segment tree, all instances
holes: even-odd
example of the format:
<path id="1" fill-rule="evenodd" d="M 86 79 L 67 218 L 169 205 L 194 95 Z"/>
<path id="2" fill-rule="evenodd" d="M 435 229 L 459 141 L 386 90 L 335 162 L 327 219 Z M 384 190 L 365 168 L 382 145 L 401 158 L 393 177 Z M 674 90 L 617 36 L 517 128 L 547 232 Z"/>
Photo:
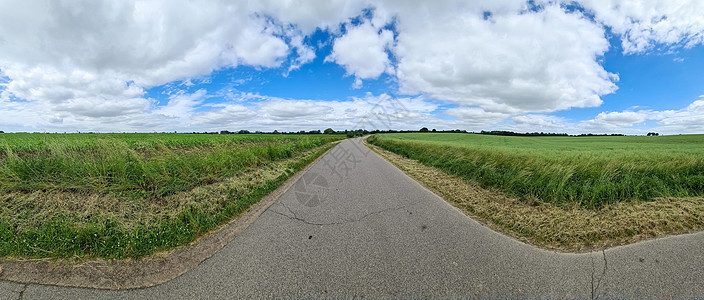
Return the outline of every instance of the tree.
<path id="1" fill-rule="evenodd" d="M 434 128 L 433 130 L 432 128 L 432 132 L 436 132 L 438 131 Z"/>
<path id="2" fill-rule="evenodd" d="M 276 134 L 280 133 L 277 131 L 279 130 L 275 130 L 271 133 Z"/>
<path id="3" fill-rule="evenodd" d="M 426 127 L 421 128 L 419 131 L 422 132 L 429 132 L 428 128 Z"/>
<path id="4" fill-rule="evenodd" d="M 332 129 L 332 128 L 328 128 L 324 130 L 324 134 L 332 134 L 336 132 Z"/>

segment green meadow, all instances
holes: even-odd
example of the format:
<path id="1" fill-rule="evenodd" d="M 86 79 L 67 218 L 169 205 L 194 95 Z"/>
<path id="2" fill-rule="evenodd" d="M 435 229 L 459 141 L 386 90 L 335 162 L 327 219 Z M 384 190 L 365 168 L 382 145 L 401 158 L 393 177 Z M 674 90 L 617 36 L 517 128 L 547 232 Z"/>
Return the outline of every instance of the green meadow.
<path id="1" fill-rule="evenodd" d="M 641 136 L 543 137 L 501 136 L 455 133 L 401 133 L 397 134 L 378 134 L 368 138 L 369 142 L 390 151 L 439 169 L 446 173 L 477 183 L 482 187 L 495 189 L 528 201 L 539 201 L 559 206 L 574 205 L 585 208 L 598 208 L 607 204 L 628 201 L 649 201 L 658 197 L 696 197 L 704 195 L 704 135 L 688 135 L 651 137 Z"/>
<path id="2" fill-rule="evenodd" d="M 204 233 L 230 220 L 277 187 L 288 178 L 342 139 L 343 135 L 285 135 L 263 134 L 231 135 L 189 134 L 37 134 L 13 133 L 0 135 L 0 257 L 93 257 L 112 258 L 139 257 L 188 243 Z"/>

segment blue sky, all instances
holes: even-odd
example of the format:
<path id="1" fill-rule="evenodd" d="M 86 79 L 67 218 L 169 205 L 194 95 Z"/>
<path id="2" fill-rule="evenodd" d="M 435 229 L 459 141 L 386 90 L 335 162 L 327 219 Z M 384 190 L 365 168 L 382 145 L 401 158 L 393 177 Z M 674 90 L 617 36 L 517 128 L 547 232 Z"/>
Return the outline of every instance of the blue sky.
<path id="1" fill-rule="evenodd" d="M 704 11 L 703 2 L 586 0 L 574 2 L 546 1 L 456 1 L 416 2 L 335 0 L 320 2 L 309 1 L 193 2 L 143 1 L 64 3 L 45 1 L 8 2 L 0 15 L 0 130 L 63 132 L 85 131 L 116 132 L 259 130 L 299 131 L 329 128 L 416 129 L 423 127 L 445 129 L 644 134 L 653 130 L 665 134 L 704 133 L 704 22 L 698 12 Z"/>

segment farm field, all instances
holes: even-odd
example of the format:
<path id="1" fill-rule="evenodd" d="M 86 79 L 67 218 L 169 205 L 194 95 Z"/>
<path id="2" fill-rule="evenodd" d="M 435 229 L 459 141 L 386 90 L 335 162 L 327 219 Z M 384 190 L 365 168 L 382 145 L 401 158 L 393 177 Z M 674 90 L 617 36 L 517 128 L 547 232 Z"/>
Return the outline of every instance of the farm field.
<path id="1" fill-rule="evenodd" d="M 271 134 L 225 135 L 183 134 L 34 134 L 16 133 L 0 135 L 0 257 L 90 257 L 113 258 L 139 257 L 190 242 L 200 235 L 231 219 L 277 187 L 293 174 L 345 137 L 341 135 L 275 135 Z"/>
<path id="2" fill-rule="evenodd" d="M 576 205 L 586 208 L 593 208 L 624 201 L 649 201 L 657 197 L 692 197 L 704 195 L 704 135 L 663 136 L 659 137 L 627 136 L 581 137 L 520 137 L 449 133 L 434 134 L 420 133 L 403 134 L 384 134 L 371 137 L 369 142 L 390 151 L 477 183 L 484 188 L 493 188 L 530 201 L 537 201 L 562 206 Z"/>
<path id="3" fill-rule="evenodd" d="M 447 133 L 406 133 L 402 134 L 378 134 L 367 138 L 371 148 L 400 169 L 473 218 L 491 228 L 538 247 L 567 252 L 589 252 L 660 236 L 697 231 L 704 228 L 704 200 L 702 187 L 704 135 L 650 137 L 513 137 Z"/>

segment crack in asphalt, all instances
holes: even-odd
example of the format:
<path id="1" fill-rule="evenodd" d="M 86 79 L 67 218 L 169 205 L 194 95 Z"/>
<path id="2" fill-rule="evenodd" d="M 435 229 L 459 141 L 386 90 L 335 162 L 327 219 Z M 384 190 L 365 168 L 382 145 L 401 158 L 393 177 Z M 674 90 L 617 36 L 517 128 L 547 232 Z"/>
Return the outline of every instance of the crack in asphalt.
<path id="1" fill-rule="evenodd" d="M 606 260 L 605 250 L 602 250 L 603 259 L 604 263 L 604 267 L 601 275 L 596 282 L 596 287 L 595 284 L 595 267 L 594 258 L 592 255 L 591 259 L 592 263 L 591 282 L 591 299 L 596 299 L 599 297 L 596 293 L 598 290 L 600 286 L 602 280 L 605 276 L 608 269 L 607 258 Z"/>
<path id="2" fill-rule="evenodd" d="M 291 208 L 290 208 L 281 201 L 274 203 L 285 208 L 291 215 L 286 214 L 275 210 L 270 210 L 275 213 L 286 217 L 290 219 L 299 221 L 310 225 L 321 226 L 340 225 L 359 222 L 369 217 L 391 211 L 394 211 L 404 209 L 418 204 L 422 201 L 417 201 L 412 203 L 397 207 L 393 207 L 384 209 L 366 214 L 359 218 L 355 219 L 343 219 L 343 221 L 339 222 L 318 223 L 309 221 L 296 215 Z"/>
<path id="3" fill-rule="evenodd" d="M 283 207 L 291 213 L 291 215 L 288 215 L 275 210 L 270 210 L 275 213 L 286 217 L 290 219 L 295 220 L 302 222 L 306 224 L 319 226 L 334 225 L 338 225 L 345 224 L 345 222 L 320 223 L 314 223 L 299 217 L 294 213 L 292 209 L 287 206 L 281 201 L 277 201 L 274 205 L 279 205 Z"/>
<path id="4" fill-rule="evenodd" d="M 24 296 L 24 294 L 28 286 L 28 284 L 24 284 L 22 288 L 19 293 L 18 300 L 22 300 Z"/>

